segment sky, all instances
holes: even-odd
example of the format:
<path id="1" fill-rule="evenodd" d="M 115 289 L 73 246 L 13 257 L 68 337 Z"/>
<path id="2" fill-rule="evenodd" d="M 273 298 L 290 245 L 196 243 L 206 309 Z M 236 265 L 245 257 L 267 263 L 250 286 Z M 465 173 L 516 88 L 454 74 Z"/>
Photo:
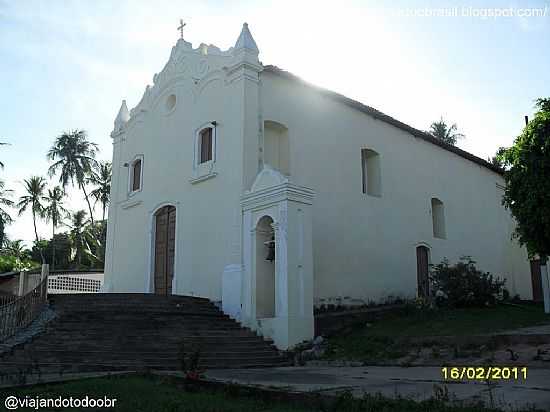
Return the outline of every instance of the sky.
<path id="1" fill-rule="evenodd" d="M 130 109 L 138 103 L 147 84 L 152 84 L 153 75 L 161 70 L 179 36 L 178 27 L 180 18 L 185 21 L 184 38 L 196 47 L 201 43 L 212 44 L 224 49 L 234 46 L 243 22 L 247 22 L 260 50 L 260 60 L 265 64 L 274 64 L 311 82 L 351 97 L 422 130 L 441 117 L 457 126 L 466 137 L 458 142 L 459 147 L 483 158 L 493 155 L 499 146 L 509 146 L 522 129 L 525 115 L 532 115 L 535 98 L 550 96 L 550 0 L 506 1 L 308 1 L 230 1 L 208 0 L 193 1 L 21 0 L 0 0 L 0 139 L 10 146 L 0 146 L 0 160 L 6 165 L 0 176 L 14 193 L 14 200 L 22 195 L 22 181 L 33 175 L 47 176 L 48 163 L 46 153 L 56 137 L 65 130 L 84 129 L 100 149 L 98 159 L 110 161 L 112 154 L 110 133 L 122 99 L 126 99 Z M 11 214 L 17 221 L 6 230 L 10 239 L 21 239 L 30 244 L 35 237 L 29 213 L 19 217 L 13 209 Z M 83 195 L 70 189 L 66 205 L 72 209 L 85 209 Z M 38 228 L 40 237 L 51 237 L 51 227 L 40 221 Z M 48 179 L 51 187 L 58 182 L 55 178 Z M 95 215 L 100 216 L 102 210 L 98 204 Z"/>

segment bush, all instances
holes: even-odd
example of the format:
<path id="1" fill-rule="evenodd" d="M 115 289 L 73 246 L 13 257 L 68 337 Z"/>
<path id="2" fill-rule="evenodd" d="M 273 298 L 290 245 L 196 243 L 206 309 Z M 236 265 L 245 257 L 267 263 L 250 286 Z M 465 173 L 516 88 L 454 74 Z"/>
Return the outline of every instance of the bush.
<path id="1" fill-rule="evenodd" d="M 23 270 L 28 270 L 38 265 L 37 263 L 29 260 L 22 260 L 14 256 L 8 255 L 0 255 L 0 273 L 12 272 L 13 271 L 15 272 Z"/>
<path id="2" fill-rule="evenodd" d="M 484 273 L 477 269 L 473 260 L 469 257 L 462 257 L 459 262 L 454 265 L 450 265 L 447 259 L 434 266 L 430 277 L 436 291 L 436 300 L 445 301 L 449 306 L 456 307 L 466 307 L 494 305 L 499 298 L 508 294 L 504 287 L 505 281 L 487 272 Z"/>

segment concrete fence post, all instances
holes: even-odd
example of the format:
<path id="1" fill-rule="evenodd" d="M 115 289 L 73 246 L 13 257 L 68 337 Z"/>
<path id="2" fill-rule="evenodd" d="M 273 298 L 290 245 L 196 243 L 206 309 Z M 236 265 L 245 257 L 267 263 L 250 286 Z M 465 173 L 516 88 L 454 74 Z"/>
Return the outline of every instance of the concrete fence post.
<path id="1" fill-rule="evenodd" d="M 23 296 L 25 293 L 25 289 L 27 277 L 27 273 L 25 270 L 21 270 L 19 274 L 19 279 L 18 296 Z"/>
<path id="2" fill-rule="evenodd" d="M 41 273 L 40 282 L 46 280 L 47 283 L 49 281 L 47 279 L 49 275 L 49 264 L 42 264 L 41 271 Z M 46 285 L 46 295 L 47 293 L 47 284 Z M 42 294 L 42 291 L 41 292 Z"/>
<path id="3" fill-rule="evenodd" d="M 550 313 L 550 276 L 548 264 L 548 257 L 541 257 L 540 264 L 541 277 L 543 296 L 545 313 Z"/>

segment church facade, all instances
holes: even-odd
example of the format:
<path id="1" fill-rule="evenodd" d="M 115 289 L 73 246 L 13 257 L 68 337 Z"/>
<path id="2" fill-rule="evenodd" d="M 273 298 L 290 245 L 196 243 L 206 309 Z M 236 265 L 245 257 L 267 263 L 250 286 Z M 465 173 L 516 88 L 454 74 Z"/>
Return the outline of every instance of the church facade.
<path id="1" fill-rule="evenodd" d="M 338 94 L 315 87 L 274 66 L 265 66 L 258 60 L 259 50 L 245 23 L 235 46 L 226 51 L 204 43 L 195 49 L 182 38 L 174 45 L 169 60 L 132 111 L 122 104 L 112 133 L 113 149 L 112 202 L 109 211 L 105 281 L 105 291 L 193 295 L 221 301 L 223 310 L 285 349 L 313 336 L 313 307 L 325 304 L 353 305 L 429 294 L 428 267 L 446 258 L 453 262 L 466 255 L 474 259 L 480 269 L 505 277 L 509 291 L 529 300 L 532 296 L 528 255 L 511 237 L 515 222 L 501 204 L 504 181 L 499 171 L 483 160 L 439 141 L 372 108 Z"/>

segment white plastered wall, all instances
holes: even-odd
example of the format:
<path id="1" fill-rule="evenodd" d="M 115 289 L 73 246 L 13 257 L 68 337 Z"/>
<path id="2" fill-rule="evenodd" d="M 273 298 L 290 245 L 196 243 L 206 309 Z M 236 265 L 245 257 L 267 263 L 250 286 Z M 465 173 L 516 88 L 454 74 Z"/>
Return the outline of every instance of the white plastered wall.
<path id="1" fill-rule="evenodd" d="M 438 263 L 446 256 L 452 263 L 465 254 L 477 260 L 479 268 L 507 278 L 507 285 L 512 294 L 518 293 L 524 298 L 531 298 L 530 276 L 526 252 L 510 239 L 514 221 L 501 205 L 503 179 L 497 173 L 350 107 L 326 97 L 309 87 L 269 72 L 262 72 L 262 116 L 287 126 L 290 139 L 290 175 L 295 183 L 312 188 L 317 193 L 313 208 L 313 235 L 315 299 L 317 304 L 340 298 L 344 301 L 360 303 L 372 300 L 378 301 L 390 297 L 412 297 L 416 295 L 416 245 L 423 244 L 429 246 L 432 263 Z M 374 149 L 380 156 L 382 193 L 380 197 L 362 194 L 361 148 Z M 446 239 L 434 238 L 432 229 L 431 200 L 434 196 L 444 202 Z"/>

